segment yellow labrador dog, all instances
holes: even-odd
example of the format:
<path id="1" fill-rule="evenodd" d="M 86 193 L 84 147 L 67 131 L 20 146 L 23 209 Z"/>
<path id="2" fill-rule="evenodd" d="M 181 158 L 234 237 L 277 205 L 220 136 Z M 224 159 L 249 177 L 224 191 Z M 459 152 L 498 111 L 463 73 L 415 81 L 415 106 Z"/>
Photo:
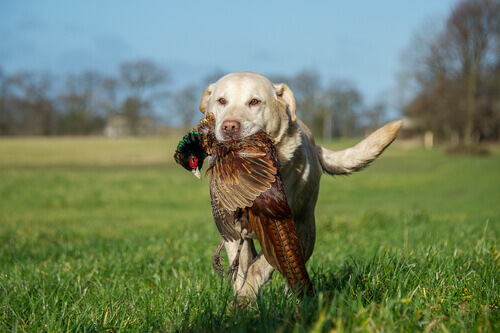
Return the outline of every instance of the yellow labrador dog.
<path id="1" fill-rule="evenodd" d="M 316 145 L 309 129 L 295 115 L 295 101 L 292 91 L 284 84 L 274 84 L 264 76 L 256 73 L 243 72 L 228 74 L 215 83 L 208 86 L 202 96 L 200 107 L 202 113 L 213 113 L 216 120 L 216 138 L 221 141 L 242 138 L 263 130 L 274 139 L 280 161 L 282 177 L 289 205 L 291 206 L 298 233 L 306 261 L 312 254 L 315 242 L 315 217 L 314 212 L 317 199 L 321 175 L 325 172 L 334 175 L 345 175 L 361 169 L 376 158 L 395 138 L 401 125 L 401 121 L 395 121 L 386 125 L 352 148 L 340 151 L 332 151 Z M 238 274 L 233 286 L 239 301 L 255 300 L 261 286 L 270 279 L 273 269 L 261 252 L 257 254 L 253 244 L 252 235 L 248 235 L 241 250 Z M 224 243 L 230 263 L 235 259 L 239 242 L 240 241 Z"/>

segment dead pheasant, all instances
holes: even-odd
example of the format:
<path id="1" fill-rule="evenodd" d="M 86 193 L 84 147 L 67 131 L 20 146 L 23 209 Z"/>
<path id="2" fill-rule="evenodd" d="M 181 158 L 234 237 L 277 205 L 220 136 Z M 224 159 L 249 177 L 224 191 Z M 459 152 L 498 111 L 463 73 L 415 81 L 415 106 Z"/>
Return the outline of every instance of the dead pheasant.
<path id="1" fill-rule="evenodd" d="M 181 140 L 174 156 L 176 162 L 199 177 L 199 172 L 206 156 L 211 155 L 210 165 L 207 171 L 210 177 L 210 191 L 213 216 L 220 234 L 226 242 L 240 240 L 240 249 L 246 236 L 251 233 L 256 236 L 267 261 L 284 276 L 292 290 L 300 297 L 305 293 L 313 295 L 312 285 L 306 269 L 302 249 L 297 234 L 291 210 L 287 202 L 281 178 L 276 150 L 270 137 L 262 131 L 242 139 L 220 142 L 216 140 L 213 132 L 214 122 L 212 114 L 201 121 L 200 125 Z M 222 242 L 213 257 L 213 265 L 216 272 L 221 275 L 222 267 L 218 259 L 224 242 Z M 233 273 L 237 271 L 239 251 L 229 270 L 230 277 L 234 278 Z M 241 232 L 236 229 L 237 222 L 241 223 Z"/>

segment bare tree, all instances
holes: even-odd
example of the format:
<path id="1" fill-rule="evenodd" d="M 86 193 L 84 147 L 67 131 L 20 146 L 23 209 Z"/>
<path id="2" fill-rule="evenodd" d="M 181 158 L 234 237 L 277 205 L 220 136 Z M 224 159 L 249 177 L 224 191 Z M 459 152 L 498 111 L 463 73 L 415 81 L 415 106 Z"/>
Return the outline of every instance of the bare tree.
<path id="1" fill-rule="evenodd" d="M 93 71 L 86 71 L 77 75 L 68 75 L 66 79 L 65 88 L 59 99 L 61 104 L 62 113 L 59 123 L 59 132 L 65 134 L 73 134 L 84 135 L 102 131 L 104 115 L 100 111 L 99 98 L 102 75 Z"/>
<path id="2" fill-rule="evenodd" d="M 365 124 L 366 128 L 371 132 L 382 126 L 386 120 L 387 114 L 387 108 L 388 108 L 386 103 L 381 101 L 375 103 L 372 105 L 364 108 L 362 113 L 363 119 L 362 119 Z"/>
<path id="3" fill-rule="evenodd" d="M 464 113 L 464 129 L 463 136 L 465 144 L 471 144 L 475 142 L 479 139 L 479 134 L 476 129 L 475 123 L 476 113 L 476 100 L 480 78 L 484 72 L 484 68 L 486 57 L 492 50 L 493 45 L 492 38 L 498 23 L 500 13 L 498 3 L 487 0 L 467 0 L 458 4 L 452 12 L 447 22 L 446 36 L 447 48 L 451 54 L 451 64 L 455 69 L 457 73 L 458 79 L 461 83 L 465 94 L 464 98 L 465 104 Z"/>
<path id="4" fill-rule="evenodd" d="M 0 135 L 4 135 L 11 134 L 12 119 L 8 111 L 7 104 L 7 97 L 8 99 L 7 90 L 6 78 L 2 69 L 0 67 Z"/>
<path id="5" fill-rule="evenodd" d="M 304 70 L 291 79 L 290 83 L 290 87 L 294 93 L 296 101 L 297 111 L 298 116 L 307 124 L 311 127 L 315 127 L 314 125 L 318 123 L 318 118 L 322 118 L 322 111 L 317 107 L 316 102 L 318 101 L 317 97 L 321 92 L 321 80 L 320 76 L 316 71 Z M 321 126 L 319 126 L 319 130 L 321 131 Z"/>
<path id="6" fill-rule="evenodd" d="M 359 121 L 362 109 L 362 96 L 352 83 L 345 81 L 337 81 L 331 85 L 327 92 L 328 97 L 331 107 L 329 114 L 331 115 L 331 123 L 332 127 L 331 131 L 332 137 L 352 137 L 361 134 L 359 131 Z"/>
<path id="7" fill-rule="evenodd" d="M 118 92 L 119 82 L 116 78 L 112 77 L 104 77 L 101 81 L 101 86 L 103 93 L 103 97 L 101 100 L 101 106 L 105 111 L 107 117 L 118 114 L 119 112 Z"/>
<path id="8" fill-rule="evenodd" d="M 361 134 L 359 118 L 362 114 L 362 98 L 360 92 L 355 88 L 353 84 L 347 81 L 336 81 L 327 89 L 323 88 L 320 75 L 316 71 L 305 70 L 291 78 L 276 76 L 272 78 L 277 82 L 283 82 L 288 84 L 294 93 L 297 107 L 297 112 L 300 117 L 309 127 L 316 136 L 326 139 L 331 139 L 337 137 L 349 137 Z"/>
<path id="9" fill-rule="evenodd" d="M 455 7 L 439 33 L 427 35 L 427 39 L 421 38 L 419 43 L 413 43 L 411 49 L 416 56 L 411 69 L 407 71 L 415 84 L 416 95 L 405 107 L 405 114 L 417 120 L 423 128 L 433 130 L 439 136 L 452 141 L 471 145 L 499 130 L 494 121 L 484 122 L 487 117 L 494 118 L 498 97 L 494 92 L 500 88 L 493 78 L 495 66 L 499 62 L 500 54 L 498 53 L 500 6 L 498 1 L 484 0 L 464 0 Z"/>
<path id="10" fill-rule="evenodd" d="M 159 84 L 169 80 L 169 73 L 151 60 L 139 60 L 134 62 L 125 62 L 120 65 L 120 70 L 121 78 L 125 86 L 129 88 L 134 96 L 142 96 L 146 90 L 156 87 Z"/>
<path id="11" fill-rule="evenodd" d="M 183 127 L 187 128 L 192 126 L 194 120 L 196 115 L 200 114 L 198 108 L 200 98 L 202 89 L 194 85 L 188 85 L 177 92 L 173 94 L 170 105 L 170 109 L 172 113 L 174 119 L 178 119 Z"/>
<path id="12" fill-rule="evenodd" d="M 9 116 L 13 122 L 13 130 L 16 134 L 43 135 L 55 134 L 55 122 L 56 118 L 55 109 L 50 95 L 52 87 L 53 77 L 48 74 L 37 74 L 33 72 L 24 71 L 9 76 L 5 79 L 6 89 L 8 91 L 7 110 L 10 114 Z"/>
<path id="13" fill-rule="evenodd" d="M 128 91 L 127 96 L 122 105 L 122 112 L 124 116 L 128 118 L 131 128 L 133 134 L 139 134 L 140 119 L 151 111 L 151 107 L 157 99 L 166 96 L 166 90 L 157 90 L 162 84 L 166 83 L 170 80 L 169 73 L 164 69 L 150 60 L 140 60 L 133 62 L 127 62 L 120 65 L 120 77 L 124 85 Z"/>

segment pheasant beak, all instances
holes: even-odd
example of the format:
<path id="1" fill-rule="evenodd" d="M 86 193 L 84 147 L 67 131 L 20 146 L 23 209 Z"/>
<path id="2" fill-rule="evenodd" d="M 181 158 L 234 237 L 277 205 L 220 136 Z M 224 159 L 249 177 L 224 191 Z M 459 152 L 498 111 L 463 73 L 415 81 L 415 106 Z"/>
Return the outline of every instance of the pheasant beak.
<path id="1" fill-rule="evenodd" d="M 196 177 L 201 180 L 202 180 L 200 171 L 198 167 L 195 167 L 197 168 L 191 171 L 195 177 Z"/>

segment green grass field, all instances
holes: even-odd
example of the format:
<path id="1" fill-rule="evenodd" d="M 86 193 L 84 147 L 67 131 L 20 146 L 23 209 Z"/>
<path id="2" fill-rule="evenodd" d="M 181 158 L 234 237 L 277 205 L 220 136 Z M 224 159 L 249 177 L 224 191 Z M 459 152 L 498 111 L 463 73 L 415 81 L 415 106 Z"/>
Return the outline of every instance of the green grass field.
<path id="1" fill-rule="evenodd" d="M 220 240 L 211 216 L 207 179 L 201 182 L 173 163 L 172 155 L 177 140 L 160 138 L 146 139 L 60 138 L 56 139 L 0 139 L 0 331 L 60 332 L 65 331 L 253 331 L 257 332 L 390 331 L 500 331 L 500 253 L 498 247 L 500 228 L 500 150 L 496 148 L 491 156 L 480 158 L 444 155 L 439 149 L 429 151 L 391 146 L 370 168 L 349 177 L 323 177 L 317 211 L 317 240 L 314 255 L 307 264 L 317 295 L 302 302 L 283 295 L 284 279 L 276 272 L 254 306 L 238 312 L 228 306 L 233 297 L 224 280 L 211 271 L 211 255 Z M 328 146 L 337 148 L 350 146 L 351 141 Z"/>

